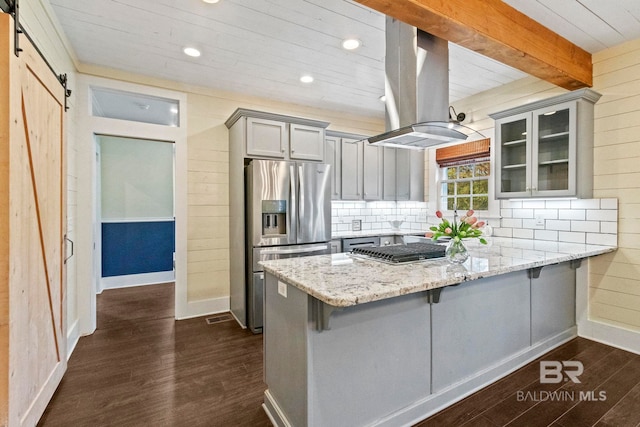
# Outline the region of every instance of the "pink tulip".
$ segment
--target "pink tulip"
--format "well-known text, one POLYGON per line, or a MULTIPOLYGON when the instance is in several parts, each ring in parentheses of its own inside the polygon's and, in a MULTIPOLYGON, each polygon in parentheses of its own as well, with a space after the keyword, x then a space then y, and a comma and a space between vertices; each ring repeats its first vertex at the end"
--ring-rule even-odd
POLYGON ((467 224, 472 225, 477 222, 477 218, 472 216, 472 217, 467 218, 465 221, 467 224))
POLYGON ((468 210, 466 214, 467 217, 472 217, 474 213, 474 210, 468 210))
POLYGON ((442 212, 438 210, 438 212, 437 210, 435 214, 438 218, 442 218, 443 216, 442 212))
POLYGON ((426 238, 432 238, 434 235, 434 233, 432 232, 426 232, 425 235, 426 238))
POLYGON ((485 222, 484 221, 480 221, 475 224, 474 223, 474 227, 478 228, 482 228, 485 224, 485 222))
POLYGON ((445 229, 445 233, 448 234, 452 233, 452 229, 449 227, 448 227, 445 229))

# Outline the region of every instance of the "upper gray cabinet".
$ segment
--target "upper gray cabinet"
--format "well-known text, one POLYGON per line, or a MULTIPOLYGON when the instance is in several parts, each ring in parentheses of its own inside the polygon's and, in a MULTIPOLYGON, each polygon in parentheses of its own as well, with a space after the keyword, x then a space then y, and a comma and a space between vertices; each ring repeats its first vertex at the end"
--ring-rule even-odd
POLYGON ((382 200, 383 186, 383 147, 378 146, 374 146, 364 141, 363 146, 363 194, 364 200, 382 200))
POLYGON ((240 143, 244 145, 243 149, 244 157, 249 158, 270 158, 290 160, 317 161, 324 162, 325 138, 325 129, 329 124, 324 122, 245 109, 237 109, 225 123, 232 133, 241 136, 242 142, 237 142, 238 138, 232 138, 233 143, 240 143))
POLYGON ((495 161, 496 198, 561 197, 569 197, 592 198, 593 189, 593 107, 601 95, 591 89, 583 89, 489 115, 495 119, 496 145, 495 161))
POLYGON ((292 123, 289 127, 290 131, 290 159, 303 160, 324 161, 324 138, 325 136, 324 129, 319 127, 301 125, 292 123))
POLYGON ((342 138, 341 143, 341 196, 342 200, 362 200, 364 188, 363 183, 363 168, 364 164, 363 155, 363 141, 361 140, 342 138))
POLYGON ((263 157, 286 158, 286 153, 287 131, 285 122, 249 117, 246 120, 246 152, 248 157, 263 157))
POLYGON ((384 147, 383 150, 383 183, 382 200, 395 201, 397 196, 397 184, 396 173, 397 169, 396 164, 396 148, 384 147))
POLYGON ((424 201, 424 178, 425 152, 421 150, 415 150, 398 148, 396 151, 396 200, 401 201, 424 201))

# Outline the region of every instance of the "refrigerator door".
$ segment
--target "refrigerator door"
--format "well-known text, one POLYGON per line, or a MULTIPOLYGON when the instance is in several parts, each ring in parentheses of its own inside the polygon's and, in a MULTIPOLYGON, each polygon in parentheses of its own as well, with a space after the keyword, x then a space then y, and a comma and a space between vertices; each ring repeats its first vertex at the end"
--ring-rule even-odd
POLYGON ((298 187, 296 196, 298 200, 297 225, 297 243, 328 242, 331 238, 331 196, 330 165, 315 163, 297 163, 297 172, 298 187))
POLYGON ((283 161, 253 160, 246 168, 246 175, 247 231, 248 247, 295 244, 297 227, 295 220, 296 207, 295 194, 296 186, 295 163, 283 161))

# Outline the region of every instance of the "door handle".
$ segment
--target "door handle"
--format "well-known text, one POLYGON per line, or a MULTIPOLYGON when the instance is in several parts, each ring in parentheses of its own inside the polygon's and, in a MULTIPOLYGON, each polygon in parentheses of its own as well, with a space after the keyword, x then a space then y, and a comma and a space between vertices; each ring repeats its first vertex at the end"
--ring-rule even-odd
POLYGON ((303 253, 316 252, 322 250, 326 250, 328 246, 324 245, 320 245, 302 249, 268 249, 259 251, 262 254, 288 254, 303 253))
POLYGON ((64 259, 63 263, 66 264, 69 259, 74 256, 74 242, 70 239, 68 238, 66 234, 65 234, 64 238, 65 242, 69 242, 71 245, 71 255, 70 255, 64 259))

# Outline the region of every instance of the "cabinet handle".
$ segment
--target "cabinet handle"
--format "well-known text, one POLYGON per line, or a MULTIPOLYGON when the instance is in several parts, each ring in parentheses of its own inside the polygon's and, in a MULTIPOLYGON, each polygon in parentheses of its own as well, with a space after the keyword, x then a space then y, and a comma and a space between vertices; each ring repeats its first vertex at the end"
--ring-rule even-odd
POLYGON ((292 149, 291 152, 292 154, 295 153, 295 150, 292 149))
POLYGON ((526 191, 531 191, 531 188, 530 187, 526 187, 525 190, 526 191))
POLYGON ((531 191, 532 190, 533 191, 537 191, 537 187, 532 187, 531 191))

